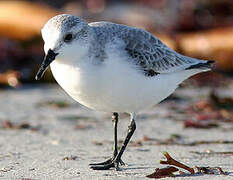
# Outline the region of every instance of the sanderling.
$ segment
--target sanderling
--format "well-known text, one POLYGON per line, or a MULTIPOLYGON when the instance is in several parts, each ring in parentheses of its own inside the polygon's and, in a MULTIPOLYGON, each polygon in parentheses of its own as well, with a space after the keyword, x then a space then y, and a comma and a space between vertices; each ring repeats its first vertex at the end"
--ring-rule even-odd
POLYGON ((74 99, 85 106, 98 111, 112 112, 114 124, 114 149, 113 156, 105 162, 93 164, 89 164, 91 168, 97 170, 108 169, 112 167, 119 168, 119 164, 124 164, 121 159, 122 155, 136 128, 136 115, 140 110, 158 103, 173 93, 180 83, 192 75, 212 69, 210 65, 213 61, 199 60, 182 55, 172 50, 162 43, 158 38, 146 31, 136 28, 109 22, 94 22, 89 24, 82 19, 78 17, 66 14, 62 14, 52 18, 46 23, 42 29, 42 36, 45 43, 44 50, 46 55, 36 76, 36 79, 40 79, 43 75, 49 65, 56 80, 65 91, 74 99), (128 133, 124 141, 120 150, 117 149, 117 125, 119 112, 125 112, 131 114, 130 124, 128 128, 128 133))

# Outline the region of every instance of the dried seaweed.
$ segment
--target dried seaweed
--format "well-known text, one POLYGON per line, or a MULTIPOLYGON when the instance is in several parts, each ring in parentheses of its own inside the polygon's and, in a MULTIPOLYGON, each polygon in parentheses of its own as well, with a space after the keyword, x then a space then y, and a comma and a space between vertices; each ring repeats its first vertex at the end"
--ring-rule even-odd
POLYGON ((199 171, 196 173, 203 174, 209 174, 222 175, 226 175, 229 173, 224 172, 221 167, 199 167, 195 166, 195 168, 199 171))
POLYGON ((165 161, 161 160, 160 163, 160 164, 164 164, 171 165, 173 166, 168 166, 165 168, 160 168, 162 169, 156 168, 154 173, 151 174, 146 176, 146 177, 151 178, 155 178, 160 179, 158 178, 173 177, 177 177, 184 176, 189 175, 187 176, 194 175, 202 175, 207 174, 224 175, 228 175, 228 173, 223 171, 221 167, 202 167, 196 166, 193 168, 190 167, 176 160, 169 155, 167 151, 163 153, 167 160, 165 161), (190 172, 190 174, 185 173, 181 171, 177 175, 173 174, 173 173, 178 171, 179 169, 178 168, 184 169, 190 172), (195 171, 196 168, 196 173, 195 171))
POLYGON ((172 158, 168 153, 169 152, 165 152, 163 153, 167 160, 168 161, 162 161, 161 159, 160 164, 165 164, 177 166, 177 167, 182 168, 188 171, 192 174, 194 173, 194 169, 187 166, 182 163, 179 162, 172 158))
POLYGON ((2 121, 2 125, 0 125, 0 129, 28 129, 34 131, 38 131, 40 127, 39 126, 35 127, 30 125, 30 124, 26 122, 18 124, 15 124, 7 120, 3 120, 5 121, 2 121))
POLYGON ((184 123, 184 127, 187 128, 192 128, 207 129, 219 127, 219 124, 217 122, 213 121, 207 121, 209 122, 204 121, 190 120, 185 120, 184 123))
POLYGON ((187 128, 198 128, 207 129, 220 127, 220 123, 224 123, 233 122, 233 112, 231 111, 233 107, 233 98, 229 97, 222 98, 217 95, 213 90, 209 95, 209 100, 202 100, 195 103, 191 105, 186 109, 185 113, 187 118, 184 121, 184 127, 187 128))
POLYGON ((174 177, 174 174, 173 173, 178 171, 179 169, 176 168, 171 166, 169 166, 165 168, 156 168, 154 173, 151 174, 146 176, 146 177, 151 178, 159 179, 160 178, 170 177, 174 177))

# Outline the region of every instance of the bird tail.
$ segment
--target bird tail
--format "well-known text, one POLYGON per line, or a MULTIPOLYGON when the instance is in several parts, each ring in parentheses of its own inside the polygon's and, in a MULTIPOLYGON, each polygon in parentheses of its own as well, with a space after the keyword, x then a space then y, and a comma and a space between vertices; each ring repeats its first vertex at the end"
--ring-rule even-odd
POLYGON ((211 69, 213 65, 213 63, 216 61, 209 60, 205 61, 203 60, 199 62, 199 63, 191 65, 190 66, 186 68, 186 70, 195 69, 199 69, 205 71, 207 71, 211 69))

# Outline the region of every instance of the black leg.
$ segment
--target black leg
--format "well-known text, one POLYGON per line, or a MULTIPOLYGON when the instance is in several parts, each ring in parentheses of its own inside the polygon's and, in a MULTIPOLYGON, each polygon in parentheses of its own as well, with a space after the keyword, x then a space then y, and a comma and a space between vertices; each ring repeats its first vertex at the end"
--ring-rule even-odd
POLYGON ((128 132, 126 137, 123 143, 119 153, 117 155, 116 159, 118 162, 121 158, 121 157, 127 146, 127 145, 131 138, 134 133, 134 132, 136 129, 136 124, 133 118, 131 121, 131 123, 128 128, 128 132))
MULTIPOLYGON (((117 140, 117 133, 118 117, 118 113, 114 112, 112 116, 112 119, 114 127, 114 147, 113 156, 109 159, 103 162, 99 163, 94 163, 88 165, 92 166, 103 165, 112 163, 112 162, 116 157, 118 153, 117 140)), ((124 165, 124 163, 121 159, 119 164, 124 165)))
POLYGON ((134 117, 133 119, 132 117, 131 122, 128 128, 128 132, 126 137, 124 141, 120 150, 120 151, 115 158, 106 164, 100 164, 95 166, 91 166, 92 169, 97 170, 106 170, 112 168, 110 167, 115 167, 117 171, 119 168, 119 163, 121 164, 122 160, 121 162, 121 157, 127 146, 127 145, 131 138, 133 134, 136 129, 136 124, 134 120, 134 117))
POLYGON ((114 145, 113 160, 117 155, 118 153, 117 140, 118 142, 117 133, 118 117, 118 113, 114 112, 112 118, 112 119, 114 126, 114 145))

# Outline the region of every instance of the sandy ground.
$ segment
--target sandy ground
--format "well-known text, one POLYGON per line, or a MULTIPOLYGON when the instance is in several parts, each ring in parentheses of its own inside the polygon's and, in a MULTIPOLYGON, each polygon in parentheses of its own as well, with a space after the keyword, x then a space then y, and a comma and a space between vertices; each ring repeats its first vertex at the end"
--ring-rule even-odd
MULTIPOLYGON (((45 85, 41 86, 37 85, 30 86, 24 86, 17 90, 9 89, 0 91, 0 121, 8 120, 16 124, 26 122, 35 127, 39 127, 38 131, 27 129, 0 129, 0 179, 21 179, 25 178, 36 179, 108 179, 148 179, 144 177, 153 172, 155 168, 161 168, 166 166, 159 164, 159 160, 165 159, 162 152, 167 151, 176 159, 192 167, 197 166, 218 166, 229 173, 227 176, 223 175, 199 175, 178 177, 175 179, 233 179, 233 156, 229 155, 215 154, 211 155, 207 154, 202 155, 194 153, 191 151, 204 152, 207 150, 212 150, 216 152, 233 151, 233 144, 207 144, 191 146, 169 145, 152 145, 148 143, 138 146, 131 144, 127 149, 123 156, 123 161, 129 165, 122 166, 120 171, 117 172, 113 169, 105 171, 96 171, 89 169, 88 164, 102 161, 112 154, 112 149, 113 129, 111 119, 111 114, 98 113, 87 109, 77 104, 56 85, 45 85), (45 103, 51 100, 68 102, 70 106, 63 108, 56 108, 45 103), (74 156, 74 160, 64 160, 64 158, 74 156)), ((137 129, 132 140, 135 141, 141 140, 145 136, 158 139, 164 139, 168 138, 173 134, 177 134, 183 137, 185 142, 190 142, 198 140, 233 140, 233 132, 232 128, 224 127, 205 130, 201 129, 188 129, 183 127, 182 121, 176 120, 169 118, 170 109, 170 105, 178 102, 167 101, 144 111, 138 116, 137 123, 137 129)), ((187 102, 203 98, 208 94, 208 89, 199 89, 187 90, 179 89, 175 94, 180 97, 185 97, 187 102)), ((126 134, 129 121, 127 115, 121 113, 120 117, 118 138, 122 140, 126 134)), ((233 96, 233 90, 227 89, 225 93, 229 95, 233 96)))

